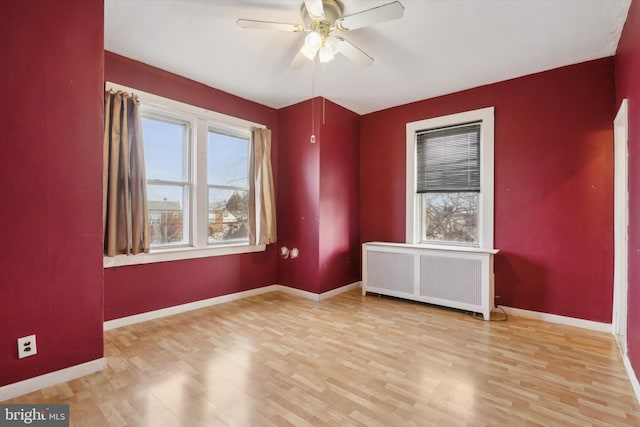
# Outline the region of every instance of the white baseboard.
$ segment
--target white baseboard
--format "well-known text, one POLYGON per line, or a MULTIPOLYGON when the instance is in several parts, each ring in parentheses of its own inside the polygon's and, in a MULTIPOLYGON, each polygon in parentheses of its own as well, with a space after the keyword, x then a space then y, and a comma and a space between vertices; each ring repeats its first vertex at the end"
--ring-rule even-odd
POLYGON ((587 320, 576 318, 546 313, 527 310, 503 306, 500 306, 507 314, 531 319, 540 320, 552 323, 583 328, 598 331, 612 333, 612 324, 587 320))
POLYGON ((623 354, 622 357, 625 368, 635 394, 637 400, 640 405, 640 383, 637 377, 629 359, 627 354, 623 354))
POLYGON ((39 390, 46 387, 52 386, 79 378, 102 370, 108 366, 105 357, 52 372, 0 387, 0 401, 4 401, 16 397, 39 390))
POLYGON ((314 293, 290 287, 283 285, 274 285, 278 288, 276 290, 293 295, 316 301, 321 301, 351 290, 361 287, 361 282, 359 281, 319 294, 314 293))
POLYGON ((352 290, 361 288, 363 282, 359 281, 328 291, 327 291, 319 295, 319 300, 324 300, 352 290))
POLYGON ((189 311, 262 294, 270 292, 279 291, 312 300, 319 301, 357 288, 361 286, 361 282, 357 282, 329 291, 318 294, 282 285, 275 284, 251 290, 239 292, 166 308, 106 321, 103 326, 104 330, 109 330, 125 326, 143 322, 189 311))
POLYGON ((103 326, 104 330, 109 330, 125 326, 143 322, 193 310, 228 302, 279 290, 279 285, 271 285, 263 287, 235 293, 193 302, 174 306, 166 308, 111 320, 105 321, 103 326))
POLYGON ((319 300, 320 295, 307 291, 282 285, 276 284, 275 286, 277 291, 296 296, 316 301, 320 301, 319 300))

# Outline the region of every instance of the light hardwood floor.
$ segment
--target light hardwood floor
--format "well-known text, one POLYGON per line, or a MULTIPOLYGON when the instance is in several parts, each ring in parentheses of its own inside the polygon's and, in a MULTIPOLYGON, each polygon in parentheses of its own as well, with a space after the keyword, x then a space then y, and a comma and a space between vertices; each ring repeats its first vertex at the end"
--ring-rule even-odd
POLYGON ((13 399, 5 403, 69 403, 73 426, 351 426, 640 426, 640 410, 611 335, 514 317, 505 322, 482 322, 460 312, 405 301, 361 295, 356 290, 318 303, 276 292, 105 332, 105 354, 109 365, 105 371, 13 399))

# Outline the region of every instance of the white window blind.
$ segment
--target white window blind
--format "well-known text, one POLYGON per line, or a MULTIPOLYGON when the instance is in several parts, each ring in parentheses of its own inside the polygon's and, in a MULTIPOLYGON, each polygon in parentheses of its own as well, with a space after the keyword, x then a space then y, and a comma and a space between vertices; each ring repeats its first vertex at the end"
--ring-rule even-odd
POLYGON ((416 160, 417 172, 416 193, 465 192, 480 192, 480 139, 481 123, 472 123, 463 125, 425 131, 417 134, 416 149, 416 160))

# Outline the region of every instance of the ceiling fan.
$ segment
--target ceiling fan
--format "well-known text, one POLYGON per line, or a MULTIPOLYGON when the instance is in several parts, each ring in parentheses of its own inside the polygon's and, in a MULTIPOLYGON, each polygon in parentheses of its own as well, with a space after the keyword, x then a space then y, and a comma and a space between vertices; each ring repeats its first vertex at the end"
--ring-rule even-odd
POLYGON ((317 54, 320 62, 330 62, 338 52, 362 67, 373 64, 373 58, 357 47, 337 34, 346 32, 375 24, 400 18, 403 16, 404 8, 400 2, 396 1, 347 16, 342 16, 344 8, 340 0, 304 0, 300 10, 305 25, 242 19, 238 19, 237 24, 243 28, 248 28, 309 33, 306 37, 303 45, 297 54, 289 64, 289 68, 299 68, 308 60, 314 60, 317 54))

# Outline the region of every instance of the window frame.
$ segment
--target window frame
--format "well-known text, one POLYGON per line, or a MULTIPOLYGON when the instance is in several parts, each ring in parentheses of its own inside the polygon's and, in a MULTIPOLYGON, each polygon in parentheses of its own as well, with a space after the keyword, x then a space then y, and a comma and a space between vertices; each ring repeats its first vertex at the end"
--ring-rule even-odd
MULTIPOLYGON (((239 139, 247 139, 249 144, 247 155, 247 188, 236 186, 217 184, 211 184, 208 182, 208 178, 206 179, 207 201, 207 226, 208 226, 209 191, 212 188, 232 190, 236 190, 246 191, 248 195, 250 192, 250 183, 249 174, 251 154, 251 134, 250 130, 245 130, 229 128, 228 126, 222 126, 216 123, 216 124, 209 123, 207 134, 211 133, 215 133, 219 135, 223 135, 239 139)), ((212 247, 217 247, 235 243, 244 244, 248 243, 249 237, 246 239, 231 239, 227 242, 209 242, 207 232, 207 244, 212 247)), ((248 225, 250 222, 247 217, 248 225)))
POLYGON ((406 243, 427 246, 431 245, 436 247, 451 246, 458 248, 471 247, 485 249, 493 249, 494 221, 494 106, 480 109, 458 113, 406 123, 406 243), (465 243, 430 241, 426 243, 420 241, 421 219, 419 194, 416 193, 417 175, 416 152, 418 133, 434 129, 461 125, 474 122, 481 122, 480 139, 480 189, 478 205, 478 240, 477 245, 471 246, 465 243))
POLYGON ((143 105, 141 101, 140 110, 141 115, 150 119, 169 123, 182 124, 187 125, 186 134, 184 137, 182 150, 183 160, 183 181, 176 181, 150 178, 146 175, 146 185, 160 185, 180 187, 186 187, 187 191, 186 197, 183 192, 183 207, 182 211, 183 231, 183 241, 179 243, 171 243, 151 248, 155 251, 166 249, 186 248, 192 246, 194 239, 194 232, 192 224, 195 224, 195 217, 193 212, 194 204, 194 199, 193 188, 195 187, 193 169, 194 143, 195 145, 194 131, 196 127, 194 117, 174 111, 170 111, 166 108, 161 108, 155 105, 143 105))
POLYGON ((215 129, 239 135, 251 135, 251 127, 265 128, 265 125, 234 117, 111 82, 105 82, 106 89, 120 90, 137 94, 140 100, 142 114, 148 112, 155 115, 191 121, 192 125, 189 137, 189 164, 187 168, 189 175, 189 217, 188 244, 177 246, 165 246, 151 249, 149 253, 143 253, 135 255, 120 255, 113 257, 103 257, 103 268, 198 258, 265 251, 266 245, 250 245, 248 241, 212 244, 208 244, 207 232, 208 220, 207 150, 207 138, 209 129, 215 129))

